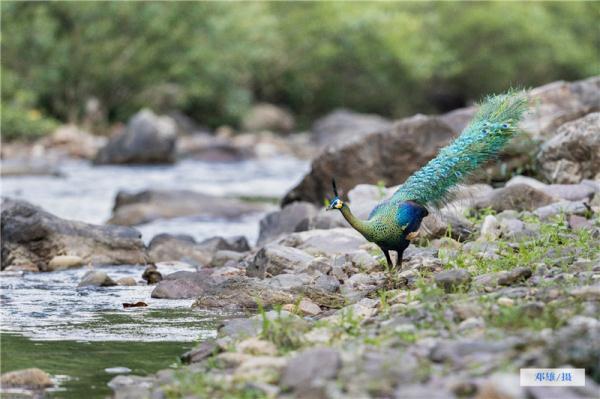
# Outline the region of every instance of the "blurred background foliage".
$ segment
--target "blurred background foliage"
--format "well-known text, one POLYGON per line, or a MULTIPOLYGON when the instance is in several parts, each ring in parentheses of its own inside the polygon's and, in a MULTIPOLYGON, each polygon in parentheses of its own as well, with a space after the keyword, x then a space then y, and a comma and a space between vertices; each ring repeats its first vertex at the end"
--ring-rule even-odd
POLYGON ((416 112, 440 112, 460 107, 486 93, 502 91, 512 85, 534 86, 560 79, 573 80, 600 73, 599 2, 480 3, 476 2, 392 2, 388 3, 332 2, 299 3, 277 2, 175 2, 60 2, 28 3, 2 2, 2 121, 4 138, 41 135, 58 122, 82 122, 89 99, 96 99, 106 123, 122 121, 145 105, 160 113, 177 108, 206 126, 238 125, 241 117, 254 102, 267 101, 292 109, 303 125, 339 106, 398 118, 416 112))

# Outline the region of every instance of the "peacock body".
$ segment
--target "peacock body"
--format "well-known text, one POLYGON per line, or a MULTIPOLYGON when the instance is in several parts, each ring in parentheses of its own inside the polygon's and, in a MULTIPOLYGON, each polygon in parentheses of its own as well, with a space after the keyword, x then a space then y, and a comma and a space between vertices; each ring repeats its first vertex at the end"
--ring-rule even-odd
POLYGON ((402 254, 415 236, 424 217, 428 215, 428 207, 437 207, 449 201, 456 186, 487 161, 495 157, 506 144, 516 133, 518 124, 527 107, 526 97, 523 92, 511 91, 505 94, 488 97, 481 105, 477 114, 457 139, 439 151, 438 155, 427 164, 408 178, 390 199, 380 202, 371 212, 367 220, 361 220, 353 215, 348 205, 340 199, 334 182, 334 199, 330 201, 329 209, 338 209, 349 223, 368 240, 378 245, 383 250, 389 267, 393 265, 388 251, 396 251, 398 255, 397 266, 402 262, 402 254))

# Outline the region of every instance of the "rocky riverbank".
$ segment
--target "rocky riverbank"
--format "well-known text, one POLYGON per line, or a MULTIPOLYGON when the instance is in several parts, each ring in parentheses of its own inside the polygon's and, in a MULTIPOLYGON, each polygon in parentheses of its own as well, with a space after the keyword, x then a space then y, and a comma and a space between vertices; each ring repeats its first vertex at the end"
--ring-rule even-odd
MULTIPOLYGON (((460 188, 453 202, 427 217, 400 270, 388 270, 380 250, 349 227, 337 212, 325 213, 319 203, 329 192, 330 177, 338 177, 355 214, 364 219, 374 204, 392 194, 396 187, 384 187, 398 183, 428 159, 460 130, 475 110, 467 109, 436 117, 417 116, 390 123, 382 119, 343 113, 318 123, 323 132, 316 143, 329 143, 327 136, 342 118, 358 118, 361 129, 348 143, 339 143, 339 136, 312 161, 312 169, 298 186, 285 195, 282 208, 263 217, 256 247, 243 238, 217 237, 200 242, 188 236, 157 234, 147 246, 133 227, 98 226, 63 220, 23 201, 4 200, 2 214, 2 270, 39 271, 84 265, 129 264, 148 265, 143 277, 149 284, 156 284, 150 295, 154 299, 192 299, 192 309, 244 312, 250 316, 228 320, 219 327, 216 339, 204 341, 181 357, 186 366, 146 376, 117 375, 109 384, 116 398, 178 397, 221 398, 462 398, 495 399, 593 398, 600 388, 600 206, 600 123, 600 78, 573 83, 558 82, 530 92, 537 105, 522 126, 527 147, 504 153, 497 167, 491 167, 477 182, 460 188), (587 386, 555 390, 519 387, 519 368, 566 366, 586 368, 587 386), (170 274, 167 266, 177 261, 190 266, 170 274), (151 266, 159 263, 162 274, 151 266)), ((194 215, 214 206, 227 218, 257 210, 253 204, 222 202, 210 196, 185 202, 189 192, 170 193, 151 191, 121 195, 114 209, 113 223, 133 225, 152 217, 170 217, 165 204, 178 201, 194 215)), ((82 277, 107 290, 115 289, 109 271, 82 277)))

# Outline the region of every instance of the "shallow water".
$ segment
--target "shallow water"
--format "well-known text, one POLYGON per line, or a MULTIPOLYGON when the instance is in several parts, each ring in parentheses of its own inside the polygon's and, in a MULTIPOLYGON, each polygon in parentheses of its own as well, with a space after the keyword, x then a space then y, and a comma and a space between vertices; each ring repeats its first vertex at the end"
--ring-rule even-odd
MULTIPOLYGON (((191 310, 192 300, 161 300, 149 298, 153 287, 145 285, 141 278, 143 267, 131 266, 105 266, 97 269, 106 271, 113 280, 130 275, 141 283, 135 287, 76 288, 87 268, 48 273, 0 274, 1 372, 30 367, 38 367, 53 375, 60 386, 52 396, 68 398, 86 398, 106 397, 111 391, 105 384, 115 376, 106 372, 107 368, 126 367, 132 370, 132 374, 143 375, 178 364, 178 356, 198 341, 215 336, 219 321, 239 315, 191 310), (123 309, 123 303, 146 302, 148 307, 123 309)), ((227 164, 184 161, 172 166, 141 166, 137 167, 107 166, 95 167, 84 161, 66 161, 60 168, 64 177, 24 177, 2 178, 2 195, 24 199, 58 216, 98 224, 104 223, 110 216, 115 196, 119 190, 168 189, 188 189, 213 195, 279 198, 299 180, 308 167, 308 162, 289 158, 276 158, 227 164)), ((250 242, 256 241, 261 213, 233 221, 193 217, 157 221, 138 227, 147 243, 155 234, 166 232, 192 235, 197 241, 214 236, 246 235, 250 242)), ((182 265, 174 267, 158 267, 163 274, 187 269, 182 265)))
MULTIPOLYGON (((199 341, 216 335, 216 327, 223 319, 238 316, 237 314, 191 310, 192 300, 160 300, 149 297, 154 286, 144 285, 140 277, 144 268, 136 266, 106 266, 97 268, 106 272, 114 279, 130 276, 140 281, 138 286, 75 288, 88 268, 82 268, 48 273, 0 274, 0 303, 2 372, 23 368, 38 367, 53 375, 60 386, 53 396, 78 398, 84 393, 89 397, 103 397, 111 391, 105 384, 115 375, 105 372, 106 368, 123 367, 131 369, 133 374, 142 375, 178 365, 178 356, 199 341), (148 307, 123 309, 123 303, 146 302, 148 307)), ((181 266, 158 267, 163 274, 192 268, 181 266)))
MULTIPOLYGON (((221 196, 263 197, 278 199, 297 183, 308 169, 308 161, 287 157, 278 157, 267 159, 256 159, 233 163, 214 163, 186 160, 167 166, 92 166, 89 162, 72 160, 61 163, 60 170, 64 177, 36 176, 2 178, 2 195, 24 199, 58 216, 100 225, 109 219, 116 195, 119 190, 136 191, 147 189, 187 189, 203 193, 221 196)), ((191 235, 199 241, 218 234, 223 236, 244 235, 254 243, 258 234, 258 222, 263 215, 256 214, 237 220, 222 220, 207 218, 182 218, 167 220, 159 220, 138 227, 147 243, 157 233, 182 233, 191 235)))

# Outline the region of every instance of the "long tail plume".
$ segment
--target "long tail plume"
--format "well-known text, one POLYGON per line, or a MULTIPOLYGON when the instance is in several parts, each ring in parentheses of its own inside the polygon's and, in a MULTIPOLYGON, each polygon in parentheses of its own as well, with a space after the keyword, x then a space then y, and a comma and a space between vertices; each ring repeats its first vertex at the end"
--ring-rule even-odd
POLYGON ((457 139, 441 150, 438 155, 422 168, 407 179, 392 197, 392 201, 404 201, 411 200, 423 205, 431 205, 438 206, 446 202, 453 188, 487 161, 495 157, 505 145, 517 132, 517 126, 527 108, 527 100, 524 91, 510 91, 504 94, 488 97, 481 105, 478 113, 457 139))

